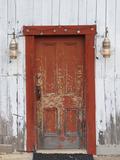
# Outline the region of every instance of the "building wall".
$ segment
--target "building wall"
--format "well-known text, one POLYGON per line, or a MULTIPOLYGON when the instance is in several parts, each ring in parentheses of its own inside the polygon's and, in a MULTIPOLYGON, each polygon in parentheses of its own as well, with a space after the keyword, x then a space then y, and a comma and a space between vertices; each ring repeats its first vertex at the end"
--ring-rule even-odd
POLYGON ((120 61, 120 19, 120 0, 0 0, 0 143, 8 143, 12 144, 20 149, 23 149, 25 145, 26 134, 25 131, 26 126, 25 119, 26 112, 25 107, 25 100, 26 102, 25 91, 25 41, 22 35, 22 31, 23 25, 78 25, 97 24, 97 33, 95 39, 95 47, 96 53, 95 57, 96 67, 96 75, 95 79, 96 83, 96 131, 97 140, 96 138, 97 150, 97 154, 120 154, 120 61), (13 60, 10 62, 8 54, 8 47, 11 37, 12 32, 14 27, 18 36, 17 40, 19 44, 19 49, 20 53, 17 60, 13 60), (105 26, 108 26, 112 49, 112 54, 110 58, 106 59, 103 58, 100 53, 102 43, 105 29, 105 26))

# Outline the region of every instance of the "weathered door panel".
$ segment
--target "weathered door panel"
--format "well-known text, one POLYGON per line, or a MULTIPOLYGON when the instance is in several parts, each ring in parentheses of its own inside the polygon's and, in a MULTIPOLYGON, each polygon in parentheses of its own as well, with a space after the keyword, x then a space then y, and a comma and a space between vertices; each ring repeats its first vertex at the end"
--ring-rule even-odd
POLYGON ((36 97, 35 103, 37 107, 37 116, 38 138, 38 148, 51 148, 49 149, 56 148, 84 148, 85 146, 85 89, 84 64, 84 36, 74 37, 69 37, 71 36, 65 37, 43 37, 42 38, 38 37, 36 38, 35 55, 35 72, 34 74, 35 84, 39 89, 39 93, 36 97))

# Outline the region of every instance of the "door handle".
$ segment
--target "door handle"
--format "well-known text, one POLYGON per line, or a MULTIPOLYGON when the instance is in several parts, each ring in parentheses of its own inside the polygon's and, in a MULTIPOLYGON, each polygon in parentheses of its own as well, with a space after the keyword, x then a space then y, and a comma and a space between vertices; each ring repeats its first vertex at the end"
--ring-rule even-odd
POLYGON ((36 99, 39 100, 41 99, 41 87, 37 85, 36 86, 36 99))
POLYGON ((36 84, 35 88, 36 98, 38 102, 41 98, 41 85, 40 80, 41 82, 41 75, 40 77, 39 72, 36 76, 36 84))

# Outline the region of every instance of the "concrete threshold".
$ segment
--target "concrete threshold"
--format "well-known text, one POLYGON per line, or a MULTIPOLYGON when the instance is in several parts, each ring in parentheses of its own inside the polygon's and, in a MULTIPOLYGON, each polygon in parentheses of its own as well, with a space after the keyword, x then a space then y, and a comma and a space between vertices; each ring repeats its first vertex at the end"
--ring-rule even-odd
POLYGON ((31 153, 13 153, 11 154, 1 154, 0 156, 0 160, 32 160, 33 154, 31 153))
POLYGON ((86 150, 78 149, 51 149, 49 150, 45 149, 43 150, 38 150, 35 152, 39 153, 52 154, 58 153, 61 154, 75 154, 79 153, 86 154, 87 153, 86 150))

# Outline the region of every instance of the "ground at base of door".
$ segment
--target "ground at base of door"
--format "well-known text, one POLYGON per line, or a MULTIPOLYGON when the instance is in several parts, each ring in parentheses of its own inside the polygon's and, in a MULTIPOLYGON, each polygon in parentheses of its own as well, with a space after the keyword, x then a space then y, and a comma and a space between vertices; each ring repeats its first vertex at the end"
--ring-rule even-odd
MULTIPOLYGON (((13 153, 11 154, 0 154, 0 160, 32 160, 33 156, 33 154, 31 153, 13 153)), ((95 160, 120 160, 120 154, 119 156, 115 155, 117 156, 96 156, 95 154, 94 159, 95 160)))

